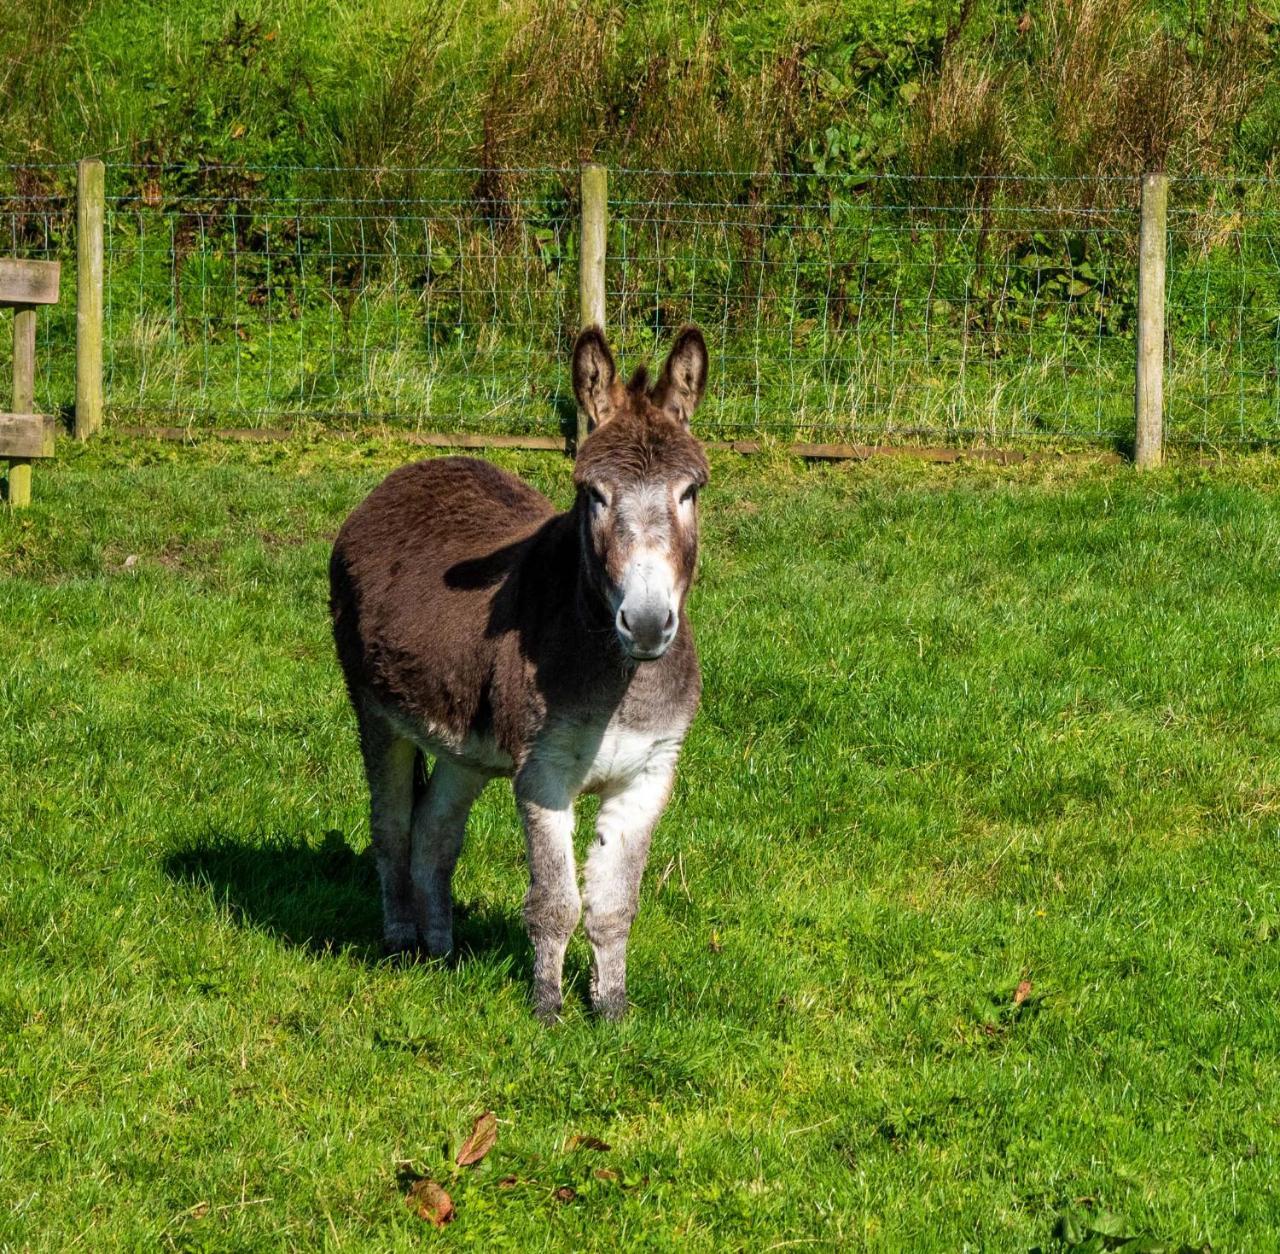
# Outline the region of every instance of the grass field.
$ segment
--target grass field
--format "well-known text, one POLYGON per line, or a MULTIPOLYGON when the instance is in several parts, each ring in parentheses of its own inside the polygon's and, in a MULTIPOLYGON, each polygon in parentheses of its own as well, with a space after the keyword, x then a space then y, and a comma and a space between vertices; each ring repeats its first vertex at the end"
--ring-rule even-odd
MULTIPOLYGON (((571 948, 566 1022, 545 1031, 528 1012, 530 956, 519 923, 523 853, 508 789, 495 785, 478 804, 459 875, 461 966, 395 968, 378 961, 379 918, 355 739, 327 633, 327 540, 360 496, 410 452, 385 443, 167 446, 107 440, 37 468, 34 508, 0 518, 0 1247, 29 1248, 661 1248, 1105 1249, 1138 1235, 1147 1249, 1265 1249, 1280 1223, 1274 1183, 1280 1168, 1280 506, 1276 461, 1261 457, 1137 476, 1129 468, 1052 464, 1010 469, 883 463, 822 468, 719 456, 705 501, 702 575, 693 606, 707 689, 673 802, 658 832, 630 956, 632 1016, 614 1027, 584 1013, 586 943, 571 948), (403 1203, 414 1176, 431 1175, 452 1194, 458 1218, 438 1234, 403 1203), (451 1165, 475 1117, 488 1108, 499 1116, 497 1146, 477 1168, 451 1165)), ((570 465, 556 455, 499 459, 567 503, 570 465)))

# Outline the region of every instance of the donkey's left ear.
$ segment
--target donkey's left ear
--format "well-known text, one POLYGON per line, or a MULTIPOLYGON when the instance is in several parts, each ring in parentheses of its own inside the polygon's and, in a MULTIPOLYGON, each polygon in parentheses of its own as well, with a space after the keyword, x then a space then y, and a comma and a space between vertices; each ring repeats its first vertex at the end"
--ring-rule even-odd
POLYGON ((695 326, 689 325, 680 330, 651 395, 653 403, 677 421, 687 425, 705 390, 708 370, 708 352, 702 332, 695 326))

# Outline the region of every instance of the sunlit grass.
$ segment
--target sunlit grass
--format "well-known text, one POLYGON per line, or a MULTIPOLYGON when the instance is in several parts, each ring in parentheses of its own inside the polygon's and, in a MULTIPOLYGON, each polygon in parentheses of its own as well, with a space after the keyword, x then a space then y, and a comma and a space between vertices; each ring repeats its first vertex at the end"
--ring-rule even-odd
MULTIPOLYGON (((0 1244, 39 1248, 415 1247, 435 1235, 402 1204, 407 1168, 436 1176, 453 1195, 459 1217, 438 1239, 490 1248, 731 1247, 1050 1248, 1097 1225, 1196 1247, 1261 1248, 1275 1230, 1280 967, 1280 517, 1268 458, 1136 476, 1129 468, 858 465, 824 468, 719 456, 705 501, 703 566, 694 606, 707 691, 651 861, 631 956, 632 1016, 616 1028, 585 1014, 586 944, 571 949, 566 1023, 546 1032, 529 1015, 521 843, 508 788, 495 785, 477 807, 458 880, 464 959, 456 970, 383 966, 355 735, 327 637, 327 541, 354 502, 410 451, 388 443, 168 446, 110 441, 37 468, 33 509, 0 518, 0 1244), (498 1147, 470 1172, 450 1164, 475 1115, 491 1107, 500 1117, 498 1147), (573 1134, 601 1137, 609 1151, 567 1148, 573 1134)), ((565 503, 570 465, 551 456, 499 459, 565 503)))

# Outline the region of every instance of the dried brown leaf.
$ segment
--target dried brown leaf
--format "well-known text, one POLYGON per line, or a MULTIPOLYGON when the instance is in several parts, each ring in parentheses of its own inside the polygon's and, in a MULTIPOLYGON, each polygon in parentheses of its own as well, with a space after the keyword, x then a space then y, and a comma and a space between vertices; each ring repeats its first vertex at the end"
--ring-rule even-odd
POLYGON ((577 1195, 576 1190, 570 1186, 561 1186, 555 1190, 554 1196, 557 1201, 563 1204, 566 1204, 573 1201, 577 1195))
POLYGON ((495 1111, 486 1111, 474 1121, 472 1132, 457 1153, 455 1161, 460 1166, 474 1165, 482 1160, 495 1145, 497 1136, 497 1125, 495 1111))
POLYGON ((615 1181, 620 1179, 619 1173, 610 1169, 604 1168, 600 1168, 593 1172, 594 1177, 602 1181, 615 1181))
POLYGON ((506 1175, 497 1182, 498 1189, 507 1190, 515 1187, 519 1182, 517 1177, 513 1175, 506 1175))
POLYGON ((1024 978, 1018 985, 1014 993, 1013 1000, 1014 1007, 1021 1006, 1032 992, 1033 986, 1030 980, 1024 978))
POLYGON ((429 1222, 441 1229, 455 1218, 454 1205, 448 1193, 435 1181, 428 1179, 423 1179, 415 1182, 408 1191, 405 1200, 406 1205, 421 1219, 429 1222))
POLYGON ((600 1152, 608 1152, 612 1147, 601 1139, 591 1135, 575 1135, 568 1141, 568 1149, 573 1150, 580 1149, 588 1149, 600 1152))

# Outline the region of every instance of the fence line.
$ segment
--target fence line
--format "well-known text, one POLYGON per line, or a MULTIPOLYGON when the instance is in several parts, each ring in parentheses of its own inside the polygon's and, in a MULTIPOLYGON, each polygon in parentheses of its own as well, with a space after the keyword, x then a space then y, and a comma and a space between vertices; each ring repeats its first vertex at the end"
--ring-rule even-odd
MULTIPOLYGON (((610 170, 604 289, 608 327, 625 369, 659 353, 680 322, 700 322, 712 352, 712 379, 699 427, 713 438, 1008 440, 1043 438, 1112 442, 1132 439, 1138 298, 1138 181, 610 170)), ((575 429, 566 358, 581 316, 577 288, 581 239, 579 171, 560 168, 408 170, 321 167, 260 170, 108 165, 104 209, 103 363, 105 416, 187 425, 391 424, 410 430, 553 435, 575 429)), ((1280 441, 1280 184, 1259 179, 1172 179, 1166 240, 1165 431, 1171 441, 1214 443, 1280 441)), ((76 252, 75 166, 0 167, 0 253, 71 261, 76 252)), ((66 265, 62 303, 42 323, 37 405, 67 413, 75 396, 74 266, 66 265)))

